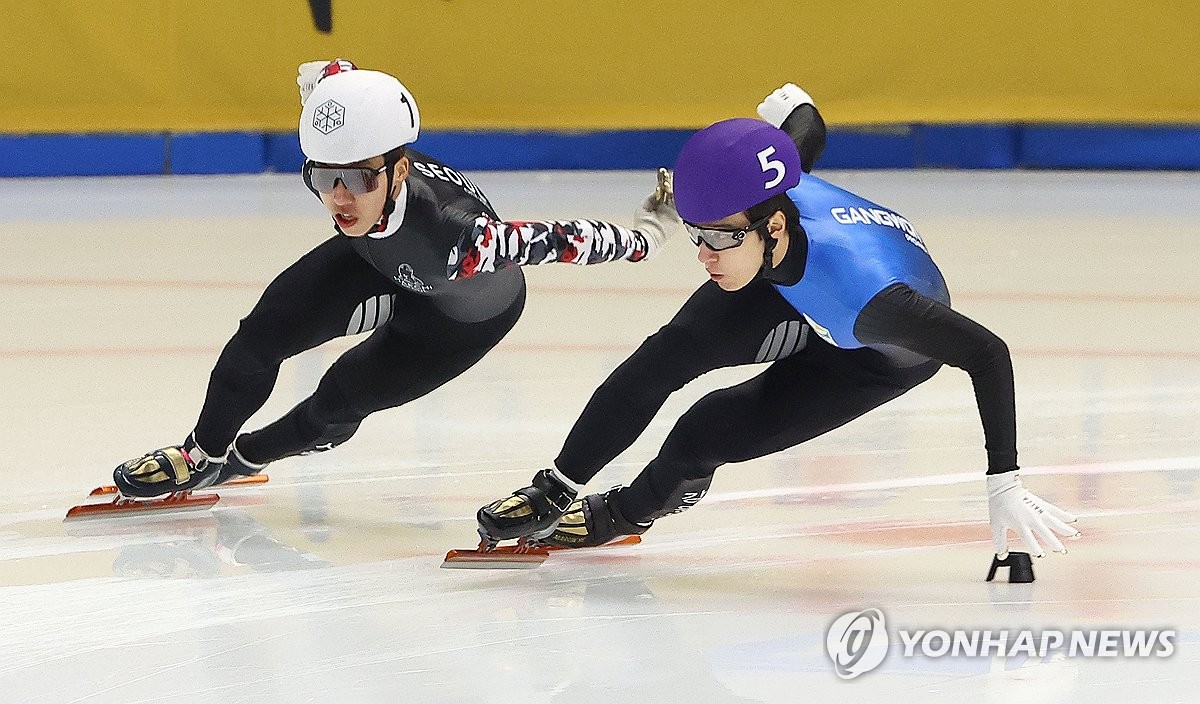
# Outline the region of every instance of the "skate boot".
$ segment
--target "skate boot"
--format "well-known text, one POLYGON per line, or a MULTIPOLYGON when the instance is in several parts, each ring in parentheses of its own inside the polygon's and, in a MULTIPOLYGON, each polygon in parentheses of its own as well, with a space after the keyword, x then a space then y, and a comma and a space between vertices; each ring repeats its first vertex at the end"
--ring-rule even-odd
POLYGON ((256 464, 246 460, 237 447, 236 440, 231 444, 225 461, 221 467, 217 478, 213 484, 218 485, 244 477, 253 477, 258 475, 267 467, 268 463, 256 464))
POLYGON ((654 521, 639 523, 627 520, 621 513, 615 500, 623 487, 615 487, 602 494, 591 494, 573 502, 564 514, 553 531, 541 539, 542 543, 555 547, 572 548, 594 547, 606 544, 623 537, 640 535, 650 528, 654 521))
POLYGON ((199 489, 212 485, 217 480, 227 456, 211 457, 197 446, 192 435, 182 445, 163 448, 123 463, 114 470, 114 483, 122 497, 149 498, 199 489))
POLYGON ((517 490, 510 496, 493 502, 481 508, 477 514, 480 535, 486 543, 495 543, 503 540, 541 536, 552 530, 578 493, 555 477, 552 470, 546 469, 536 473, 530 486, 517 490))

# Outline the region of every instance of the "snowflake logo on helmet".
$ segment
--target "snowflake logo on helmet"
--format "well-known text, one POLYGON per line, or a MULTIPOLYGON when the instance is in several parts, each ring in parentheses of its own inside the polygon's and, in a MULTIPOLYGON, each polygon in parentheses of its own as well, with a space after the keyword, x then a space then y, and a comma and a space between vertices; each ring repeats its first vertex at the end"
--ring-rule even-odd
POLYGON ((318 106, 314 112, 312 124, 314 128, 323 134, 327 135, 344 125, 345 117, 345 108, 337 102, 331 99, 318 106))

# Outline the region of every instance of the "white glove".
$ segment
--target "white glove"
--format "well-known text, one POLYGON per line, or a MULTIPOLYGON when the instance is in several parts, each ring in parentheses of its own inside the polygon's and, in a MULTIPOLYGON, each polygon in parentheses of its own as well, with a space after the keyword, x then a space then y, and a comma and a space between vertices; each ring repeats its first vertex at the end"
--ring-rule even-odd
POLYGON ((779 129, 794 109, 805 104, 814 105, 813 101, 807 92, 792 83, 787 83, 767 96, 757 107, 757 111, 761 118, 779 129))
POLYGON ((658 172, 658 184, 654 193, 646 198, 634 215, 634 229, 646 236, 648 247, 645 259, 648 260, 658 255, 665 246, 669 237, 682 223, 674 204, 672 177, 671 173, 665 169, 660 168, 658 172))
POLYGON ((322 60, 320 61, 311 61, 300 64, 298 68, 298 75, 296 80, 299 87, 301 104, 304 104, 314 88, 318 80, 321 78, 323 69, 330 62, 322 60))
POLYGON ((338 63, 341 70, 350 70, 355 68, 354 63, 341 59, 336 59, 332 61, 322 60, 305 62, 299 65, 298 70, 297 82, 299 89, 301 104, 305 103, 318 82, 324 77, 326 67, 333 63, 338 63))
POLYGON ((1073 538, 1082 537, 1078 530, 1066 524, 1077 522, 1077 517, 1036 496, 1024 487, 1017 471, 986 476, 990 520, 992 529, 995 552, 1002 559, 1007 556, 1008 550, 1007 530, 1012 529, 1017 533, 1027 548, 1037 557, 1044 557, 1045 553, 1035 537, 1042 538, 1055 552, 1064 553, 1068 552, 1054 533, 1073 538))

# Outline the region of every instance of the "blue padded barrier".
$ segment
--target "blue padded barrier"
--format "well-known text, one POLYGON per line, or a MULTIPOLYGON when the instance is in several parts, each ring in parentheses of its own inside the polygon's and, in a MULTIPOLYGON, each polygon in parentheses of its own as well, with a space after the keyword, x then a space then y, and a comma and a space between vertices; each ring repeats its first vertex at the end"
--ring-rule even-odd
MULTIPOLYGON (((832 128, 819 168, 990 168, 1200 169, 1200 126, 898 125, 869 128, 832 128)), ((20 176, 255 173, 263 171, 298 172, 303 162, 296 133, 208 133, 200 134, 115 134, 0 136, 0 176, 20 176)), ((533 169, 648 169, 672 163, 691 130, 632 130, 582 133, 426 131, 414 146, 462 170, 533 169)))

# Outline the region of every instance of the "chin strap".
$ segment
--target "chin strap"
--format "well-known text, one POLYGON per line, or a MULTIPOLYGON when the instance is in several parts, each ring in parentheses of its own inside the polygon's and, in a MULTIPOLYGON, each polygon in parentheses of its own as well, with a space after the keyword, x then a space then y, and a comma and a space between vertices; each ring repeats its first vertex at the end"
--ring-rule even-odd
MULTIPOLYGON (((758 232, 764 243, 764 255, 763 264, 758 274, 758 278, 765 278, 774 269, 773 258, 773 253, 778 241, 774 236, 770 235, 768 230, 767 234, 758 232)), ((768 225, 763 226, 768 228, 768 225)))
POLYGON ((365 234, 369 235, 375 233, 382 232, 387 229, 390 215, 394 212, 397 204, 393 196, 393 170, 389 166, 388 170, 387 197, 382 212, 380 220, 365 234))
POLYGON ((393 196, 394 186, 394 166, 400 160, 398 159, 385 161, 387 177, 386 191, 387 195, 380 219, 372 229, 367 234, 382 232, 387 229, 389 217, 395 210, 397 203, 393 196))

